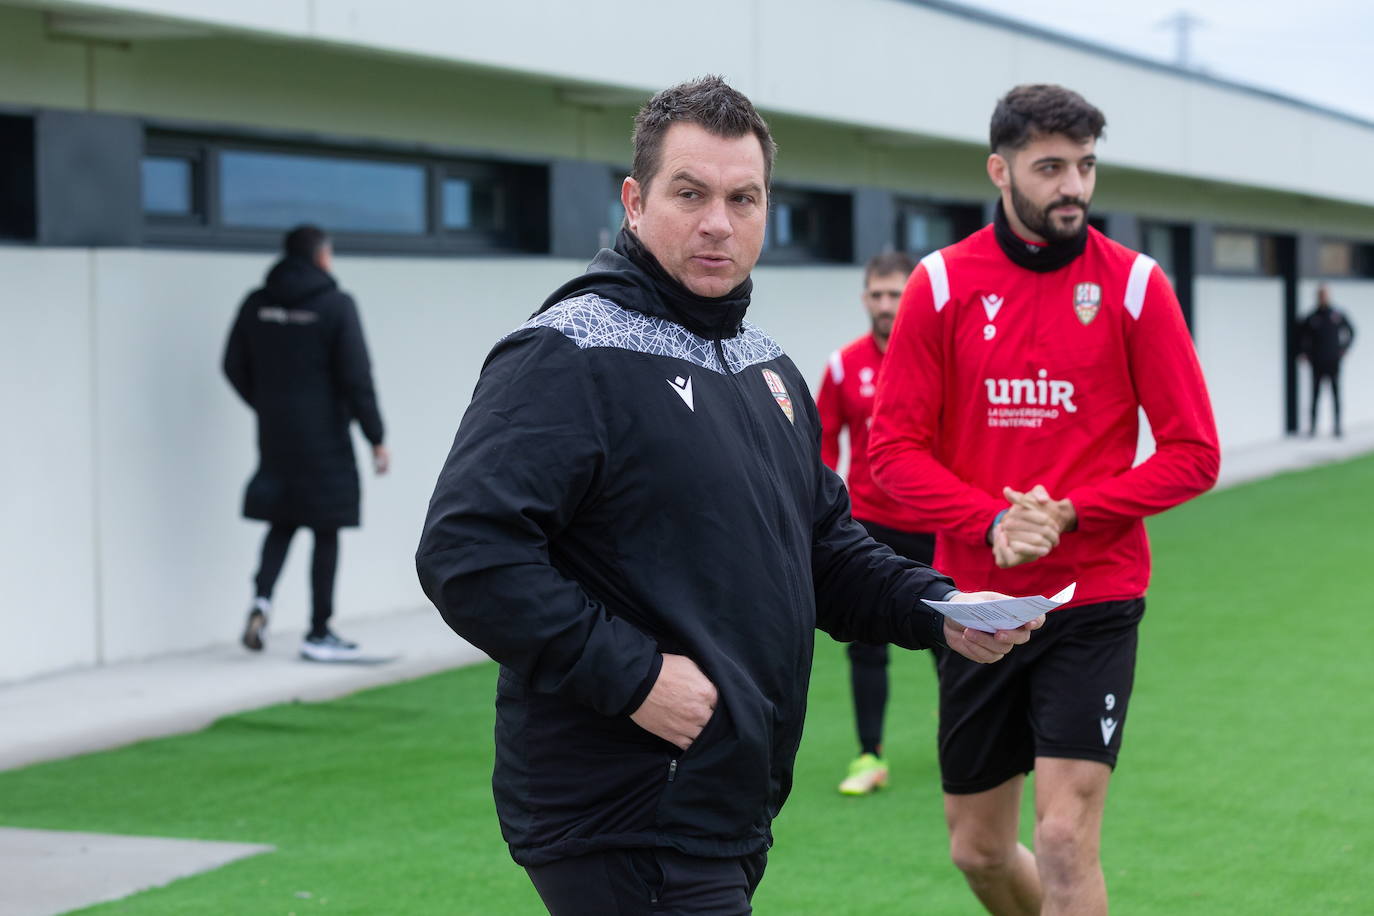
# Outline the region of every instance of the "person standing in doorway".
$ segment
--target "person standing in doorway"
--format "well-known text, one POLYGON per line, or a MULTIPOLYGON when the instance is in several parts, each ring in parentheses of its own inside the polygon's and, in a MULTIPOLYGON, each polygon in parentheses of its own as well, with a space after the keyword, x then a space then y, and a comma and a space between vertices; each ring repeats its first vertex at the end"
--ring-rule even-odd
POLYGON ((1299 356, 1308 362, 1311 368, 1312 387, 1309 420, 1309 436, 1315 436, 1319 395, 1324 381, 1330 384, 1334 411, 1334 435, 1338 438, 1342 436, 1340 386, 1340 366, 1355 337, 1355 330, 1345 313, 1331 304, 1328 288, 1324 284, 1318 287, 1316 308, 1300 323, 1298 337, 1299 356))
MULTIPOLYGON (((854 517, 876 541, 888 545, 896 554, 929 566, 933 559, 934 535, 918 531, 910 511, 879 488, 872 480, 867 457, 869 424, 878 375, 905 285, 917 262, 905 252, 887 252, 871 258, 865 269, 862 301, 871 321, 871 331, 832 354, 816 400, 822 427, 822 460, 833 470, 839 465, 841 430, 849 431, 849 465, 847 483, 854 517)), ((846 777, 838 786, 841 794, 862 796, 888 785, 889 766, 882 754, 885 710, 889 694, 888 644, 854 641, 846 645, 859 745, 859 756, 850 763, 846 777)))
POLYGON ((317 226, 301 225, 284 235, 283 256, 268 272, 264 286, 250 293, 238 311, 224 353, 223 370, 240 397, 257 415, 260 463, 245 492, 244 517, 269 522, 242 642, 252 652, 264 648, 273 591, 294 533, 303 526, 314 531, 314 553, 311 571, 312 607, 311 626, 300 648, 300 656, 311 661, 349 661, 359 658, 359 648, 330 630, 340 529, 360 524, 360 487, 349 427, 356 419, 371 446, 375 473, 386 474, 390 461, 358 310, 352 297, 340 290, 331 272, 333 252, 329 236, 317 226))

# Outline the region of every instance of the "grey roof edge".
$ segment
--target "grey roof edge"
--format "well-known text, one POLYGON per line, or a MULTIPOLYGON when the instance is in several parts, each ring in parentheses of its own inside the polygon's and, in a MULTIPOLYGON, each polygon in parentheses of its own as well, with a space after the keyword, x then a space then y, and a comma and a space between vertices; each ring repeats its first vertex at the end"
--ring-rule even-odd
POLYGON ((1057 31, 993 12, 967 6, 954 0, 898 0, 907 4, 924 7, 1022 34, 1029 35, 1133 65, 1225 89, 1237 91, 1346 122, 1367 129, 1374 130, 1374 121, 1354 114, 1307 101, 1276 91, 1186 68, 1057 31))

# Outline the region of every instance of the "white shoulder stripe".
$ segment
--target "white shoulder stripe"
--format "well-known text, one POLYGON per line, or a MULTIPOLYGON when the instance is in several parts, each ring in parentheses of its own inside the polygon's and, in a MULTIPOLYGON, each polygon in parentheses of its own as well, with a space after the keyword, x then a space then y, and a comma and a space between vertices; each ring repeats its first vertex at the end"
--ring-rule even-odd
POLYGON ((1126 308, 1133 318, 1138 320, 1143 309, 1149 278, 1157 261, 1144 254, 1138 254, 1132 266, 1127 285, 1124 302, 1126 308))
POLYGON ((842 384, 844 377, 844 369, 841 352, 836 349, 829 358, 829 365, 832 382, 837 385, 842 384))
POLYGON ((925 267, 931 283, 935 311, 940 312, 950 299, 948 276, 946 266, 941 253, 937 250, 923 258, 920 263, 925 267))

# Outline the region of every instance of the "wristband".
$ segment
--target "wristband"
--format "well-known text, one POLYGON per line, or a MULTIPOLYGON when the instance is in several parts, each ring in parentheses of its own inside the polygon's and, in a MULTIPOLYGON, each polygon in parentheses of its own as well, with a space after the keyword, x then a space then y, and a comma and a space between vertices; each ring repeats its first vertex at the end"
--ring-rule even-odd
POLYGON ((987 530, 985 536, 985 541, 990 545, 992 544, 993 534, 998 525, 1010 509, 1004 509, 997 513, 987 530))

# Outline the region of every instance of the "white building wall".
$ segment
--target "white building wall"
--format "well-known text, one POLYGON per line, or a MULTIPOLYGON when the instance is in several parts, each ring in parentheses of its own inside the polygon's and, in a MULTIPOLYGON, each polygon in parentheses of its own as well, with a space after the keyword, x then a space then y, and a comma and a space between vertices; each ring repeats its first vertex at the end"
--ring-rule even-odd
MULTIPOLYGON (((1344 280, 1306 280, 1299 283, 1299 320, 1315 309, 1317 286, 1323 284, 1327 285, 1333 305, 1344 311, 1356 330, 1356 339, 1341 368, 1342 416, 1343 426, 1347 429, 1374 423, 1374 281, 1344 280)), ((1311 390, 1311 369, 1304 363, 1299 368, 1298 385, 1299 427, 1303 432, 1307 432, 1311 390)), ((1318 430, 1324 434, 1331 431, 1333 418, 1330 389, 1323 391, 1319 405, 1318 430)))
POLYGON ((92 398, 92 349, 88 287, 91 274, 90 254, 83 250, 0 248, 0 391, 6 432, 0 454, 0 626, 0 682, 62 668, 92 665, 99 660, 97 626, 99 607, 94 534, 94 454, 92 398))
POLYGON ((1275 441, 1284 434, 1284 350, 1283 287, 1281 278, 1198 277, 1194 286, 1194 335, 1217 421, 1222 451, 1275 441))
MULTIPOLYGON (((241 491, 255 464, 253 417, 224 381, 219 366, 225 334, 241 295, 258 283, 272 258, 264 255, 150 250, 74 250, 0 248, 0 267, 10 291, 0 305, 0 387, 18 393, 9 418, 27 446, 0 450, 0 479, 17 482, 0 493, 0 514, 23 523, 0 526, 0 569, 9 592, 1 614, 12 638, 0 644, 0 682, 71 667, 128 660, 231 641, 242 623, 264 525, 240 518, 241 491)), ((392 474, 378 479, 363 465, 363 527, 343 534, 336 604, 343 631, 351 619, 424 604, 411 559, 432 486, 490 346, 529 315, 549 291, 582 268, 582 262, 541 258, 463 259, 340 257, 337 276, 360 303, 394 462, 392 474)), ((1272 441, 1283 433, 1282 286, 1276 279, 1201 277, 1194 288, 1198 347, 1226 449, 1272 441)), ((866 331, 859 267, 759 267, 751 319, 777 337, 814 387, 832 350, 866 331)), ((279 584, 273 636, 295 640, 307 623, 309 536, 299 536, 279 584)), ((1348 425, 1374 421, 1374 366, 1358 345, 1347 366, 1348 425)), ((1374 283, 1331 283, 1333 298, 1374 334, 1374 283)), ((1310 303, 1315 284, 1307 283, 1302 298, 1310 303)))

